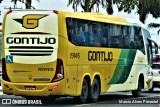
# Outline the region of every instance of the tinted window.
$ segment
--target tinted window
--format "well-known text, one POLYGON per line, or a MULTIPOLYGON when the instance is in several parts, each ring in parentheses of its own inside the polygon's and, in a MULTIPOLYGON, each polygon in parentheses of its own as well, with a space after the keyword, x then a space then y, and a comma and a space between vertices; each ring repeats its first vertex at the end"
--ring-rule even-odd
POLYGON ((140 27, 136 27, 119 25, 106 23, 90 21, 91 20, 86 20, 71 18, 67 18, 66 20, 68 36, 70 42, 78 46, 83 46, 98 47, 102 47, 117 48, 134 49, 138 49, 145 53, 144 50, 144 45, 142 33, 140 27))
POLYGON ((74 44, 78 46, 88 46, 95 47, 93 46, 98 47, 107 47, 107 34, 106 34, 107 32, 105 28, 101 28, 103 27, 103 24, 101 23, 96 22, 87 20, 82 20, 70 18, 68 18, 66 19, 67 25, 67 29, 69 41, 74 44))

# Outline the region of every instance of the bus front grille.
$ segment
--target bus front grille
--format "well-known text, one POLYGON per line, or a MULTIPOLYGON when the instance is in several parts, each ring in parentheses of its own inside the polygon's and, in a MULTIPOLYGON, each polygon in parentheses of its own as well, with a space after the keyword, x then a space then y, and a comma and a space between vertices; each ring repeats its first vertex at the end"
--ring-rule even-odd
POLYGON ((11 55, 22 56, 48 56, 52 54, 53 52, 53 47, 49 46, 10 46, 9 49, 9 51, 11 55))

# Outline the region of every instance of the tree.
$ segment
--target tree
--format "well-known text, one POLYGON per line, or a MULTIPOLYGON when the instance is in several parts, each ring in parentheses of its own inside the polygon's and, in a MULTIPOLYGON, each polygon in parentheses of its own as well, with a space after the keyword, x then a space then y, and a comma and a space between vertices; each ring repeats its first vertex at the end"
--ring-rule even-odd
POLYGON ((96 6, 96 11, 99 12, 99 7, 101 4, 102 8, 106 9, 107 13, 109 14, 113 14, 112 0, 69 0, 68 3, 68 5, 66 6, 72 5, 72 9, 73 7, 74 11, 77 11, 77 7, 80 6, 82 7, 80 8, 82 8, 84 12, 89 12, 93 11, 96 6))
POLYGON ((160 10, 159 12, 160 8, 160 4, 159 0, 113 0, 113 3, 117 5, 119 11, 123 11, 126 12, 131 13, 132 10, 136 8, 137 10, 138 15, 139 13, 139 18, 142 23, 145 23, 145 21, 147 17, 148 14, 152 14, 154 18, 156 18, 160 17, 160 10))
MULTIPOLYGON (((32 1, 33 0, 24 0, 26 1, 22 0, 11 0, 11 2, 14 2, 14 9, 16 7, 17 1, 21 2, 21 3, 25 4, 25 8, 28 9, 32 9, 30 8, 36 9, 31 5, 32 1)), ((40 0, 36 0, 38 1, 40 0)))
MULTIPOLYGON (((150 28, 160 28, 160 24, 160 23, 151 23, 147 26, 150 28)), ((160 29, 159 29, 157 33, 158 34, 160 34, 160 29)))

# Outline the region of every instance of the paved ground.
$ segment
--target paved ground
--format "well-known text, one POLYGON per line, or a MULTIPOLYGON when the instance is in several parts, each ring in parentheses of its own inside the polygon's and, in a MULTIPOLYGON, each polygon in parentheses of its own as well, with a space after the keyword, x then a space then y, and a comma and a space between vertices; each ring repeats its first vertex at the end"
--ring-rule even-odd
POLYGON ((99 98, 99 101, 96 103, 81 104, 77 103, 73 97, 62 97, 56 100, 54 103, 52 99, 43 98, 45 99, 38 100, 36 100, 40 102, 39 103, 38 105, 36 104, 17 104, 18 102, 18 100, 25 101, 26 101, 26 99, 22 97, 18 96, 10 95, 3 95, 5 94, 0 95, 0 107, 5 106, 26 106, 38 106, 36 107, 43 106, 58 106, 71 107, 75 106, 92 107, 136 107, 160 107, 160 89, 155 89, 154 92, 150 93, 149 94, 148 90, 144 90, 141 97, 132 97, 131 92, 122 92, 110 93, 103 95, 102 94, 99 98), (5 105, 7 104, 2 104, 2 100, 4 99, 4 100, 8 99, 12 101, 11 104, 5 105))

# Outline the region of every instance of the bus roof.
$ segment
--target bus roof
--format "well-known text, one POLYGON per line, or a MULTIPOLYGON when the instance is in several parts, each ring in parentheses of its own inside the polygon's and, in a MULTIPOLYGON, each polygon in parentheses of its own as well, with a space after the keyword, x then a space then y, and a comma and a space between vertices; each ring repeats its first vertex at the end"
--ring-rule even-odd
MULTIPOLYGON (((110 23, 117 24, 126 25, 133 26, 137 26, 141 27, 145 29, 147 29, 147 27, 141 22, 139 20, 128 18, 117 16, 100 13, 92 12, 71 12, 67 11, 55 10, 59 13, 63 15, 65 16, 63 17, 70 17, 82 19, 96 21, 100 21, 110 23)), ((36 11, 41 12, 53 12, 53 10, 42 10, 34 9, 36 10, 30 9, 22 10, 14 9, 13 12, 26 12, 24 11, 28 12, 30 11, 34 12, 32 11, 38 12, 36 11)))
POLYGON ((88 20, 92 20, 106 22, 110 23, 119 24, 133 26, 137 26, 141 27, 145 29, 147 29, 147 27, 141 22, 139 20, 128 18, 117 16, 100 13, 92 12, 72 12, 62 11, 58 11, 58 13, 60 12, 64 13, 65 17, 70 17, 84 19, 88 20))

